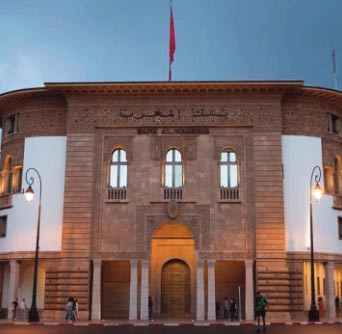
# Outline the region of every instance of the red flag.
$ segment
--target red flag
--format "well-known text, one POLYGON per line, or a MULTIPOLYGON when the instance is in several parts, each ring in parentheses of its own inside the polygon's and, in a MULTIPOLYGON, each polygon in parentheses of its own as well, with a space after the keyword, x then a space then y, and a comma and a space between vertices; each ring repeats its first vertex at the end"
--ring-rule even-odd
POLYGON ((170 31, 169 50, 169 60, 170 64, 173 62, 174 58, 174 54, 176 47, 175 32, 174 28, 174 24, 172 8, 171 3, 170 5, 170 31))

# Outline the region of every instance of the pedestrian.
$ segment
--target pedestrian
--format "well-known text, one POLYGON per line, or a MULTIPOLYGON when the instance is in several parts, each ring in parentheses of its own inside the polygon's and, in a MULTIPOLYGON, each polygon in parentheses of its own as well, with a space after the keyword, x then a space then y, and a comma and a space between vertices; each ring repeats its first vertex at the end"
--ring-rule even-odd
POLYGON ((148 305, 149 319, 152 320, 153 316, 153 301, 151 296, 148 296, 148 305))
POLYGON ((339 296, 336 296, 335 299, 335 303, 336 317, 340 316, 339 315, 340 305, 340 300, 339 296))
POLYGON ((73 298, 71 297, 69 297, 66 305, 66 315, 65 320, 68 321, 66 320, 72 321, 73 319, 73 298))
POLYGON ((256 309, 257 327, 257 332, 260 332, 260 317, 262 318, 263 324, 263 332, 267 331, 266 330, 266 324, 265 320, 267 307, 267 299, 262 295, 260 291, 257 292, 255 311, 256 309))
POLYGON ((20 305, 20 309, 21 317, 24 321, 26 318, 27 307, 26 303, 25 298, 22 298, 20 305))
POLYGON ((224 297, 223 306, 224 314, 224 318, 227 319, 228 319, 228 315, 229 305, 228 297, 224 297))
POLYGON ((216 311, 216 319, 219 319, 221 316, 221 306, 219 301, 216 301, 215 307, 216 311))
POLYGON ((11 307, 12 311, 12 319, 13 321, 16 320, 18 305, 19 305, 18 302, 18 298, 15 298, 15 299, 12 303, 11 307))
POLYGON ((230 320, 233 321, 234 321, 235 318, 237 321, 236 312, 236 304, 235 299, 231 298, 233 299, 230 299, 230 310, 229 308, 230 316, 230 320))
POLYGON ((80 320, 79 317, 79 305, 77 297, 75 300, 74 298, 74 306, 75 304, 74 308, 75 306, 74 313, 74 319, 76 320, 80 320))
POLYGON ((324 301, 322 297, 320 295, 318 298, 318 304, 319 316, 320 318, 324 317, 325 310, 324 301))

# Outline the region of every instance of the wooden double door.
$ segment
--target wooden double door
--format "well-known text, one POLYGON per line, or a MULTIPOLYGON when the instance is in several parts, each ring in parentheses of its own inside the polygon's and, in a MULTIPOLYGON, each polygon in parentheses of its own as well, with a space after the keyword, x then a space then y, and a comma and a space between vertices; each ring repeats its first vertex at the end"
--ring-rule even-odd
POLYGON ((162 268, 161 283, 161 311, 163 315, 174 316, 178 316, 189 315, 191 312, 191 280, 190 267, 183 261, 178 259, 174 259, 167 262, 162 268))

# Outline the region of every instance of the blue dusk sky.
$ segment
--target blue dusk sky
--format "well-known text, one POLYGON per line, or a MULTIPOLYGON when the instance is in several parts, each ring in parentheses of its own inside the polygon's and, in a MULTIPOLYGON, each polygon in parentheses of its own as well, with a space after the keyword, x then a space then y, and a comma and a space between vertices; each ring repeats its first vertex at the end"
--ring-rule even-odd
MULTIPOLYGON (((168 77, 169 47, 169 30, 170 0, 0 0, 0 93, 17 89, 43 86, 43 82, 78 81, 166 81, 168 77)), ((174 81, 229 80, 304 80, 306 85, 335 88, 332 61, 333 42, 337 53, 337 68, 340 80, 338 88, 342 89, 342 0, 172 0, 176 39, 176 48, 172 69, 174 81)))

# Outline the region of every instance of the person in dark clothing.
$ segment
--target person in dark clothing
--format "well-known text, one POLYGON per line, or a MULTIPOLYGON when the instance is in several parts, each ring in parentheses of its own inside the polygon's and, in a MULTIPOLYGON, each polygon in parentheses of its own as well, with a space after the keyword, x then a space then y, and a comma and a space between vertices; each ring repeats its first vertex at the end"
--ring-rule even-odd
POLYGON ((149 319, 152 320, 153 314, 153 301, 151 296, 149 296, 148 299, 148 307, 149 315, 149 319))
POLYGON ((257 332, 260 332, 260 317, 262 318, 263 324, 263 330, 265 333, 266 329, 266 325, 265 320, 266 315, 267 299, 263 296, 262 295, 260 291, 257 292, 255 311, 256 309, 257 327, 257 332))
POLYGON ((219 301, 216 301, 215 305, 216 315, 216 319, 219 319, 221 316, 221 306, 219 301))
POLYGON ((12 302, 12 319, 13 321, 16 320, 17 311, 19 303, 18 305, 18 298, 14 298, 16 299, 12 302))
POLYGON ((230 310, 229 308, 230 316, 230 320, 233 321, 235 320, 233 319, 237 319, 236 314, 236 304, 235 299, 231 298, 233 299, 230 299, 230 310))
POLYGON ((335 303, 336 317, 340 316, 339 315, 340 307, 340 299, 337 295, 335 298, 335 303))

